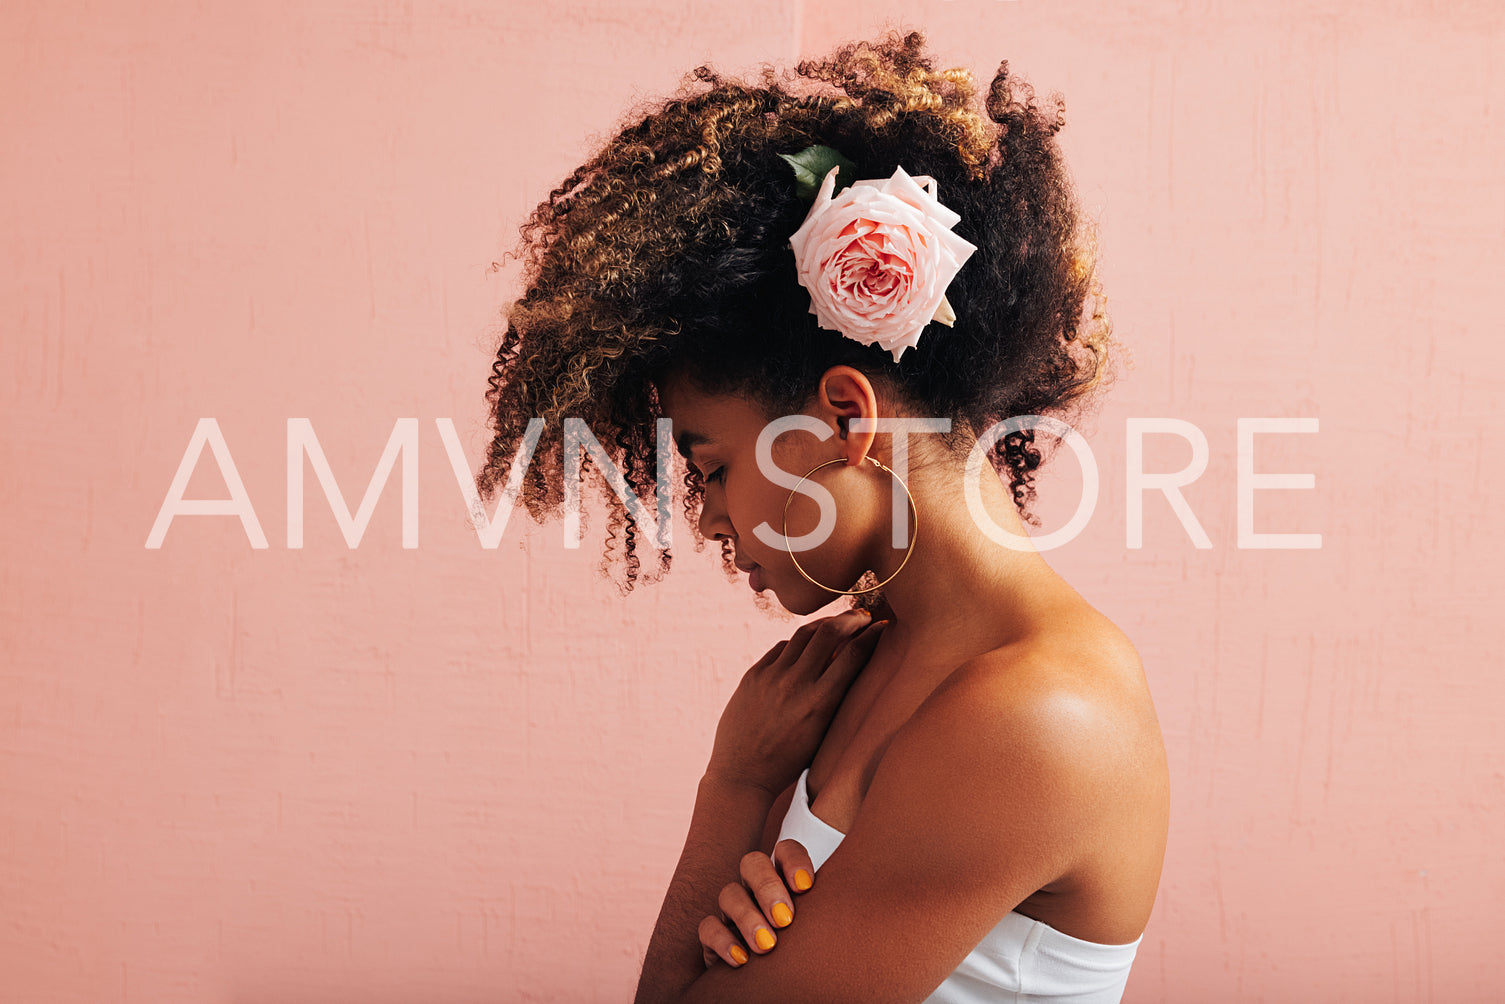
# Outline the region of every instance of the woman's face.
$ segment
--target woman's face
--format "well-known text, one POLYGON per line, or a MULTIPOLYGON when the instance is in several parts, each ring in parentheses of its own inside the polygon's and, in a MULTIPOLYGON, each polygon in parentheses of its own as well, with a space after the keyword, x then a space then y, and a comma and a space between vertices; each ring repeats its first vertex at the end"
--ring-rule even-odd
MULTIPOLYGON (((699 529, 706 538, 731 540, 737 562, 755 590, 772 590, 785 608, 799 614, 812 613, 840 596, 811 583, 796 569, 787 548, 767 545, 753 530, 766 521, 768 533, 781 534, 790 489, 772 482, 757 461, 757 441, 770 420, 756 403, 739 396, 705 394, 686 380, 673 378, 660 387, 660 403, 682 455, 704 480, 705 490, 699 529)), ((864 542, 878 514, 872 511, 874 498, 887 498, 859 482, 862 473, 843 464, 830 464, 810 478, 832 492, 836 502, 836 524, 830 536, 816 548, 798 551, 800 568, 818 581, 840 589, 850 588, 867 567, 863 560, 864 542)), ((772 442, 772 461, 791 484, 819 464, 842 456, 848 444, 837 433, 843 408, 818 399, 806 412, 829 425, 832 434, 823 441, 809 431, 788 431, 772 442)), ((802 490, 788 506, 788 536, 797 537, 816 529, 820 507, 802 490)))

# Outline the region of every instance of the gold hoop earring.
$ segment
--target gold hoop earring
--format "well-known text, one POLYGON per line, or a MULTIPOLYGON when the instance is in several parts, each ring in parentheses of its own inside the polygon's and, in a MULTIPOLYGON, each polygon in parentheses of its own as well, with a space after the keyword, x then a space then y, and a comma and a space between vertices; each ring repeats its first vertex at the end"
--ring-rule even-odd
POLYGON ((903 560, 895 571, 876 585, 864 589, 854 590, 834 589, 815 580, 802 568, 789 545, 787 521, 789 507, 799 487, 817 471, 832 464, 845 462, 845 458, 839 457, 816 466, 803 477, 791 491, 784 508, 782 531, 786 548, 797 571, 810 582, 830 592, 845 595, 856 595, 871 592, 880 588, 895 577, 907 563, 914 547, 918 529, 918 510, 907 484, 892 470, 868 454, 866 459, 882 470, 892 475, 905 490, 914 519, 913 531, 910 535, 910 543, 903 560))

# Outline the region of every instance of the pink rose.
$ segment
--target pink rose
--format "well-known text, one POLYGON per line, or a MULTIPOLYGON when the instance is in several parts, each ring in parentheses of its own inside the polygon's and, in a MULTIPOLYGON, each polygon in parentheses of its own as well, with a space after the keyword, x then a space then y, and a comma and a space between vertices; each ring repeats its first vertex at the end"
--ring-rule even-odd
POLYGON ((832 197, 838 169, 833 167, 827 174, 804 222, 791 239, 800 283, 809 290, 818 324, 867 345, 877 344, 890 351, 896 363, 907 348, 916 344, 925 326, 933 319, 949 326, 956 318, 945 296, 947 287, 976 247, 950 230, 961 217, 938 201, 935 181, 928 177, 911 178, 901 167, 887 180, 859 180, 832 197))

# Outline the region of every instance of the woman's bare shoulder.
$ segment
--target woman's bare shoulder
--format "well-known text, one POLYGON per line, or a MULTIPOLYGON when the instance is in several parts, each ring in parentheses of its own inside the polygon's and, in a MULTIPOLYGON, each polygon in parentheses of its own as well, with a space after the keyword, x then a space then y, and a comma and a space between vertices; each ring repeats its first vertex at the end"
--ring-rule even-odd
POLYGON ((1110 619, 1084 601, 1061 605, 1006 643, 967 659, 944 680, 946 686, 986 687, 991 684, 1001 686, 1007 693, 1038 694, 1040 687, 1048 691, 1064 689, 1103 689, 1143 684, 1144 670, 1138 651, 1125 633, 1110 619))
POLYGON ((1028 633, 1009 643, 974 656, 955 668, 926 699, 928 714, 916 714, 909 724, 914 728, 946 733, 959 729, 1005 730, 1017 736, 1058 737, 1051 745, 1063 755, 1110 758, 1115 746, 1151 725, 1158 729, 1139 654, 1127 636, 1111 620, 1083 602, 1063 611, 1042 628, 1028 633), (1081 746, 1081 739, 1115 737, 1119 743, 1081 746))

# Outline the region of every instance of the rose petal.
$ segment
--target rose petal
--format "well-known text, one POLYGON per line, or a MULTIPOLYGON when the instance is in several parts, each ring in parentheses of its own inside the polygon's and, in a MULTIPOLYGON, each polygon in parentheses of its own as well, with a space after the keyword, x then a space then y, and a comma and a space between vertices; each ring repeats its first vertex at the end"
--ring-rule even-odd
POLYGON ((865 344, 883 346, 898 361, 905 350, 914 346, 930 321, 949 324, 956 318, 945 296, 946 287, 976 248, 949 229, 961 216, 938 202, 934 178, 913 178, 899 167, 890 179, 863 179, 834 194, 835 169, 828 173, 805 220, 789 242, 796 255, 797 278, 811 293, 811 310, 820 326, 839 331, 865 344))

